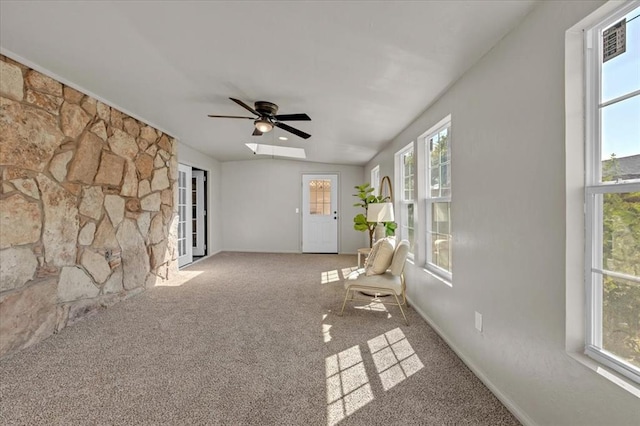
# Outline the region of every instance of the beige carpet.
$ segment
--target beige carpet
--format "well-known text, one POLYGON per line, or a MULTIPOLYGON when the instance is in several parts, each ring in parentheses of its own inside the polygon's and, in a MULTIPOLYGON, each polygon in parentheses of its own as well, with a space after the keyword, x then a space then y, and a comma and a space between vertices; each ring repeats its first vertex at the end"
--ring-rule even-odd
POLYGON ((280 254, 222 253, 186 268, 191 279, 180 286, 155 288, 77 323, 35 346, 0 360, 0 424, 113 424, 336 425, 518 425, 517 421, 468 369, 412 308, 407 311, 410 326, 405 326, 396 307, 364 303, 348 306, 343 317, 335 316, 341 305, 343 270, 356 265, 356 256, 280 254))

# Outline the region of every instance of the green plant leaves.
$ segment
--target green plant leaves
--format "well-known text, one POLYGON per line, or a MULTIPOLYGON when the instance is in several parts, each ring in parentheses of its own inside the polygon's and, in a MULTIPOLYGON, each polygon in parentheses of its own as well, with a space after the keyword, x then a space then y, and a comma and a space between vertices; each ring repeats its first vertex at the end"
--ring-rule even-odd
POLYGON ((370 230, 370 225, 369 221, 368 223, 364 214, 359 214, 354 217, 354 229, 359 231, 363 231, 370 230))
MULTIPOLYGON (((367 183, 353 187, 359 192, 357 194, 353 194, 353 196, 358 197, 361 201, 352 205, 355 207, 361 207, 367 210, 369 204, 387 202, 390 198, 389 196, 373 195, 374 189, 367 183)), ((372 235, 374 229, 377 223, 373 222, 367 222, 365 214, 360 213, 354 217, 354 229, 358 231, 368 231, 372 235)), ((395 235, 395 231, 398 225, 394 222, 384 222, 387 237, 389 236, 395 235)))
POLYGON ((386 222, 384 223, 385 227, 385 235, 387 236, 391 236, 395 235, 395 231, 397 228, 397 223, 393 222, 386 222))

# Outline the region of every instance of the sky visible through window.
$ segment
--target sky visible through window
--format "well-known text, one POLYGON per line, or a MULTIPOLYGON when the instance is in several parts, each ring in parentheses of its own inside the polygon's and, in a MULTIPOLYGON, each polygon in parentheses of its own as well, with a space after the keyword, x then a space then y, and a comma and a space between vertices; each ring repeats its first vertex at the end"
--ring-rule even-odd
MULTIPOLYGON (((623 95, 640 89, 640 8, 637 8, 626 16, 626 52, 608 61, 602 65, 602 103, 623 95)), ((640 96, 635 96, 631 98, 606 107, 602 109, 602 160, 607 160, 613 153, 618 158, 640 154, 640 96)))

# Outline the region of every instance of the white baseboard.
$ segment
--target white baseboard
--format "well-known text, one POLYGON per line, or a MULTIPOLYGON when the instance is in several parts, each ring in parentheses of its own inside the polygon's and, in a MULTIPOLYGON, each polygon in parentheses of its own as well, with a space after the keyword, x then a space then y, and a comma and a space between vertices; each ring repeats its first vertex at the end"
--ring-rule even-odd
MULTIPOLYGON (((322 254, 320 253, 305 253, 300 251, 290 250, 274 250, 240 249, 223 249, 213 254, 216 254, 222 252, 252 253, 263 253, 286 254, 322 254)), ((357 252, 339 252, 336 254, 343 255, 357 255, 357 252)))
POLYGON ((462 352, 451 341, 446 335, 425 312, 421 309, 407 296, 409 304, 429 325, 445 342, 456 354, 464 363, 500 401, 524 426, 538 426, 523 410, 493 384, 485 374, 462 352))
POLYGON ((302 254, 298 251, 290 250, 265 250, 249 248, 245 249, 237 248, 231 249, 224 249, 219 252, 242 253, 261 253, 282 254, 302 254))
POLYGON ((183 265, 186 267, 205 260, 221 252, 221 250, 218 250, 218 251, 211 253, 201 257, 198 259, 193 261, 193 262, 186 265, 183 265))

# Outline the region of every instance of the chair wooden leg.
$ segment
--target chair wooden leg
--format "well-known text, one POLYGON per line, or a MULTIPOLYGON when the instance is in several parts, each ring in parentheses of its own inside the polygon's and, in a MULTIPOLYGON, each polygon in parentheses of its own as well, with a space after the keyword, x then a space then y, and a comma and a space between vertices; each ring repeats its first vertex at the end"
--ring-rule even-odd
POLYGON ((348 288, 346 292, 345 291, 345 296, 339 316, 342 316, 343 314, 344 309, 347 301, 347 299, 350 293, 350 291, 348 288))
POLYGON ((406 317, 403 308, 402 310, 402 305, 401 305, 397 296, 394 292, 393 294, 396 300, 398 306, 401 312, 407 326, 409 325, 408 321, 406 317))

